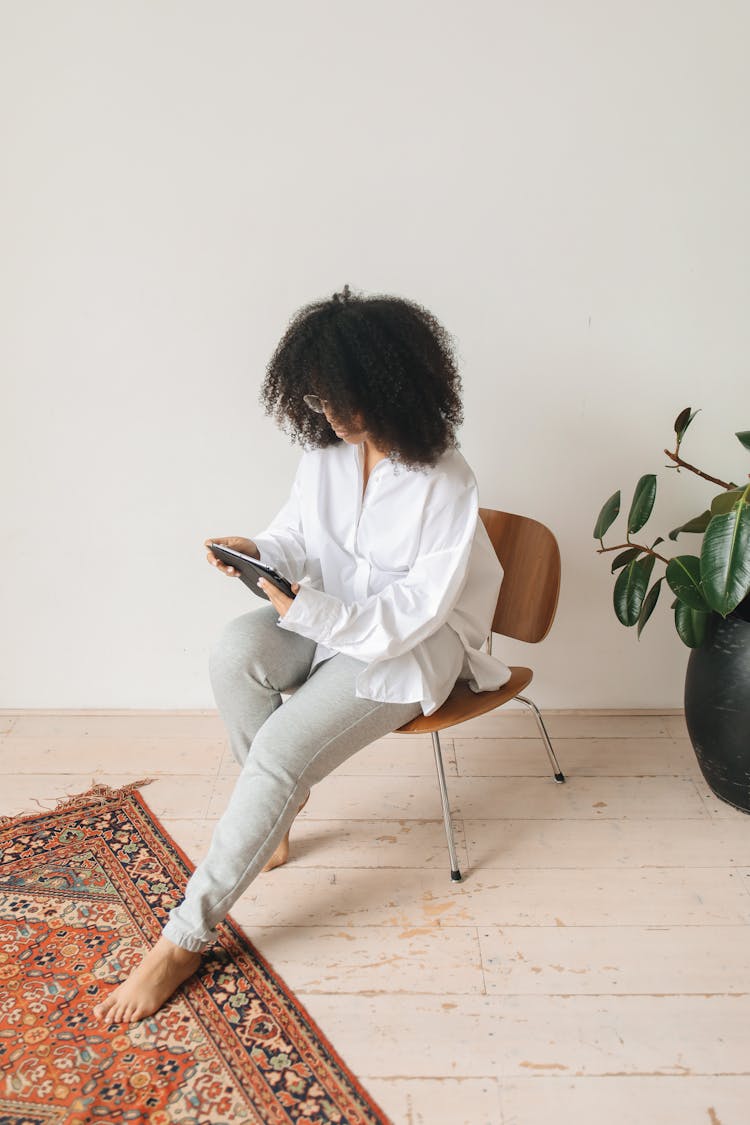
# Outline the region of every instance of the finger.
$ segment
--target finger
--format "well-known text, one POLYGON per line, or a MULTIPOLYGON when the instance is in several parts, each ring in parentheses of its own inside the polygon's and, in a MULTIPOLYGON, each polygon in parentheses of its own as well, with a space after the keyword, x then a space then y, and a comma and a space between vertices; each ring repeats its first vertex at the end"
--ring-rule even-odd
POLYGON ((264 578, 260 578, 257 583, 267 595, 272 604, 277 610, 280 608, 278 602, 278 592, 275 586, 264 578))
POLYGON ((239 576, 239 571, 232 567, 224 563, 220 560, 209 550, 207 557, 209 562, 221 571, 229 576, 239 576))
POLYGON ((224 563, 214 555, 212 551, 208 550, 207 557, 208 561, 223 572, 232 575, 237 573, 233 568, 224 563))

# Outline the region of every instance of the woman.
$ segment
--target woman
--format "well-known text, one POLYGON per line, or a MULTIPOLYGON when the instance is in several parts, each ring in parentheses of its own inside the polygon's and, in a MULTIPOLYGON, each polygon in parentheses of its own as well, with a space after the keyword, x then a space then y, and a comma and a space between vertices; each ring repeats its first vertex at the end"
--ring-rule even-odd
MULTIPOLYGON (((172 911, 160 939, 126 980, 93 1010, 110 1021, 137 1020, 154 1012, 199 965, 201 952, 215 941, 217 926, 256 875, 287 861, 289 827, 316 784, 357 751, 422 713, 430 714, 442 704, 460 677, 475 691, 497 689, 511 676, 508 666, 480 649, 489 633, 503 573, 479 514, 476 479, 458 449, 454 431, 462 419, 459 378, 448 333, 424 307, 397 297, 354 297, 347 286, 331 299, 306 305, 293 317, 270 362, 260 399, 292 439, 304 445, 289 499, 268 528, 250 540, 231 537, 214 540, 267 562, 292 582, 293 599, 260 579, 269 602, 230 621, 211 651, 209 668, 218 709, 227 727, 231 751, 242 768, 226 811, 215 829, 208 854, 188 882, 183 902, 172 911), (296 689, 283 706, 280 693, 296 689)), ((237 574, 208 551, 208 561, 230 576, 237 574)))

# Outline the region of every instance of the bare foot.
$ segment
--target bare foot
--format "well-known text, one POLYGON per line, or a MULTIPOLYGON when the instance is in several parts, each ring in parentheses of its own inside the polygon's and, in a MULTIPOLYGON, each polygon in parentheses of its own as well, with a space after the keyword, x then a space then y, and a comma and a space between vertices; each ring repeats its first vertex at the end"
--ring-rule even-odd
POLYGON ((201 954, 188 951, 162 936, 123 983, 116 988, 94 1007, 93 1012, 97 1018, 106 1017, 108 1022, 122 1022, 139 1020, 157 1011, 179 986, 197 970, 201 960, 201 954))
MULTIPOLYGON (((289 830, 279 844, 275 851, 266 864, 262 869, 264 872, 272 869, 287 862, 289 854, 289 830)), ((307 796, 299 807, 298 812, 302 810, 311 796, 309 790, 307 796)))

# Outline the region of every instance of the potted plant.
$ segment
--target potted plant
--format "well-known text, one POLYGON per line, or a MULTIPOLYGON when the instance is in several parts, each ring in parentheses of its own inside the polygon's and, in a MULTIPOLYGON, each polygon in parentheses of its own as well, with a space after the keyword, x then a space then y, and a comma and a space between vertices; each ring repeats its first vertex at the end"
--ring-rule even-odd
MULTIPOLYGON (((654 549, 665 540, 658 536, 650 546, 633 542, 631 536, 642 529, 652 514, 656 493, 656 474, 646 474, 638 480, 628 514, 625 543, 604 547, 603 537, 620 513, 620 490, 609 498, 600 511, 593 534, 601 545, 597 553, 619 551, 612 563, 612 573, 619 571, 614 587, 613 601, 616 618, 627 627, 636 626, 638 639, 657 603, 664 580, 675 596, 671 604, 676 630, 683 643, 690 648, 685 685, 685 715, 688 732, 705 780, 717 796, 745 812, 750 812, 750 483, 739 484, 707 474, 686 461, 679 455, 683 438, 697 412, 686 407, 674 422, 675 450, 664 449, 675 471, 687 470, 720 489, 703 512, 668 533, 673 542, 683 533, 703 536, 698 553, 668 557, 654 549), (665 572, 648 588, 656 561, 665 564, 665 572)), ((750 451, 750 430, 735 433, 742 446, 750 451)))

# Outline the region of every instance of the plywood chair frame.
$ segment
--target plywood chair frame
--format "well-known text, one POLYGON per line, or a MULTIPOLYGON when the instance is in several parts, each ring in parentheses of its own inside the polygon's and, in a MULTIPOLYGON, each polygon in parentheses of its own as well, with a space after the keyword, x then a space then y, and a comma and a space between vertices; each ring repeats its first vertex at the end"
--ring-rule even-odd
MULTIPOLYGON (((554 534, 544 524, 525 516, 480 507, 479 512, 504 571, 503 579, 490 631, 485 641, 487 650, 491 654, 493 633, 530 642, 538 642, 546 636, 553 622, 558 603, 561 577, 560 551, 554 534)), ((400 728, 394 733, 431 733, 449 853, 451 879, 459 882, 462 878, 456 851, 439 731, 495 709, 515 698, 532 711, 551 763, 555 782, 563 783, 565 778, 556 757, 540 711, 534 702, 522 693, 534 677, 532 669, 511 665, 511 678, 496 691, 473 693, 465 681, 458 681, 442 706, 430 716, 420 715, 400 728)))

